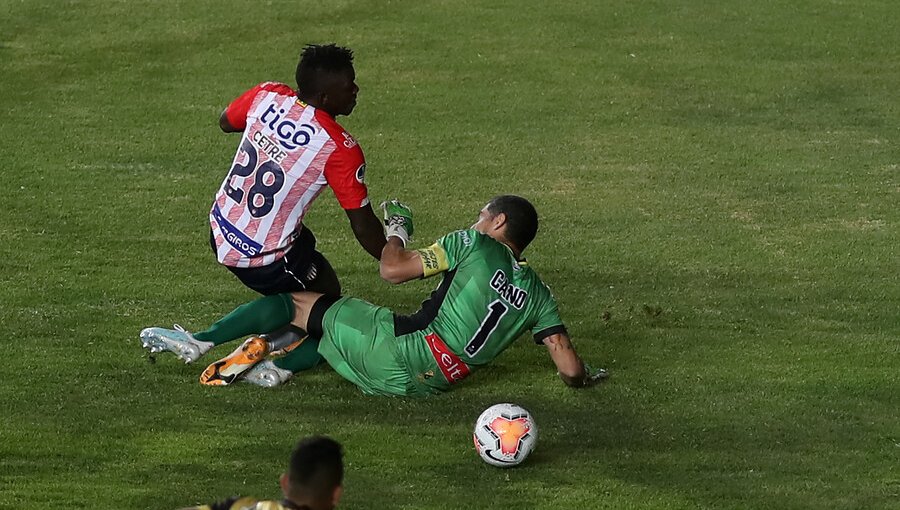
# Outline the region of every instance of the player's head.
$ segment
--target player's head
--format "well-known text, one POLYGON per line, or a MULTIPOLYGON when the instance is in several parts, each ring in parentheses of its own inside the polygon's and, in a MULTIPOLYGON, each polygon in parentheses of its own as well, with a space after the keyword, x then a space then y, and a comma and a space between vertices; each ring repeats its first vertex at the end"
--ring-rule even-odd
POLYGON ((536 235, 538 227, 538 215, 533 205, 527 199, 514 195, 502 195, 492 198, 479 214, 479 220, 471 227, 476 230, 511 246, 517 254, 525 250, 536 235))
POLYGON ((280 481, 282 490, 287 499, 298 505, 305 505, 315 510, 333 508, 338 504, 342 491, 343 469, 343 454, 341 445, 332 439, 320 435, 301 440, 292 452, 288 472, 283 474, 280 481))
POLYGON ((334 116, 350 114, 355 106, 359 89, 355 82, 355 72, 353 66, 353 53, 350 49, 331 44, 325 45, 306 45, 302 51, 296 72, 297 89, 300 99, 315 107, 323 110, 334 116))

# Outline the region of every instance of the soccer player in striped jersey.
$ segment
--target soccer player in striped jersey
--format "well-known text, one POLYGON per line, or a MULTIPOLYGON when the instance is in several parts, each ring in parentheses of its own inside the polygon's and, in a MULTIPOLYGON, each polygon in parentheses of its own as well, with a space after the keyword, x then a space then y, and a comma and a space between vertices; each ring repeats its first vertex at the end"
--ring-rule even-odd
POLYGON ((305 47, 296 72, 297 91, 282 83, 266 82, 253 87, 228 105, 220 117, 220 127, 227 132, 242 132, 242 137, 231 167, 216 196, 210 212, 211 241, 219 262, 227 267, 250 288, 266 295, 308 289, 311 282, 331 293, 339 293, 339 284, 332 268, 315 249, 315 238, 302 222, 304 215, 325 186, 330 186, 347 214, 353 231, 360 245, 377 260, 385 243, 381 223, 372 210, 364 181, 366 164, 358 142, 334 120, 338 116, 351 114, 356 104, 358 91, 350 50, 332 45, 305 47))
POLYGON ((342 494, 343 468, 343 454, 341 445, 332 439, 321 436, 301 440, 293 450, 287 472, 281 475, 280 481, 283 497, 282 501, 272 501, 258 500, 248 497, 233 497, 213 504, 187 508, 182 510, 331 510, 336 507, 342 494))
MULTIPOLYGON (((219 261, 248 287, 266 296, 295 291, 310 290, 332 295, 340 295, 340 283, 330 263, 316 248, 316 238, 302 221, 313 201, 329 185, 346 214, 357 242, 377 260, 385 243, 381 221, 372 211, 365 182, 366 162, 358 142, 335 121, 336 116, 350 115, 356 104, 358 91, 351 50, 331 44, 305 46, 296 70, 297 90, 283 83, 263 82, 251 88, 229 104, 221 114, 219 122, 222 131, 243 133, 229 171, 216 194, 209 216, 211 246, 219 261)), ((176 329, 148 328, 141 333, 142 344, 153 352, 172 351, 187 363, 194 361, 215 345, 215 337, 203 332, 192 335, 176 325, 176 329), (181 349, 180 340, 192 342, 187 350, 181 349)), ((200 379, 207 384, 227 383, 229 364, 255 356, 256 342, 211 365, 200 379)), ((288 348, 297 346, 304 333, 286 327, 269 336, 275 343, 288 348)), ((292 368, 291 356, 278 361, 282 367, 292 368)))
MULTIPOLYGON (((367 394, 416 396, 446 392, 479 368, 488 364, 525 332, 530 331, 536 344, 545 346, 565 385, 583 387, 606 377, 606 371, 587 368, 574 349, 559 314, 556 299, 521 254, 537 233, 538 219, 536 211, 525 198, 505 195, 493 198, 479 213, 478 221, 468 229, 450 233, 428 248, 413 250, 405 248, 413 226, 410 209, 395 201, 384 205, 388 239, 380 259, 380 275, 392 284, 442 274, 442 281, 417 313, 405 316, 358 299, 304 292, 274 296, 243 305, 211 327, 234 338, 253 332, 238 327, 248 327, 256 317, 265 317, 271 327, 291 322, 310 333, 303 356, 309 368, 324 361, 367 394)), ((274 385, 283 383, 293 375, 266 361, 243 364, 248 371, 246 377, 262 378, 274 385)))

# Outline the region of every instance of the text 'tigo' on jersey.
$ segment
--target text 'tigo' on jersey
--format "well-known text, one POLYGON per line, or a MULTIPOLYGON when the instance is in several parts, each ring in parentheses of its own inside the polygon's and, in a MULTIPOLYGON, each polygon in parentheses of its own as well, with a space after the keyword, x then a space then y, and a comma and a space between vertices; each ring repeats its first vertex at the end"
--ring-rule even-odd
POLYGON ((230 267, 254 267, 271 264, 289 250, 300 231, 302 219, 312 203, 325 186, 330 186, 344 210, 365 207, 370 202, 365 181, 365 157, 356 140, 339 125, 331 115, 299 100, 293 89, 282 83, 266 82, 255 86, 233 101, 226 109, 227 118, 232 127, 245 130, 231 167, 216 195, 209 217, 219 262, 230 267))

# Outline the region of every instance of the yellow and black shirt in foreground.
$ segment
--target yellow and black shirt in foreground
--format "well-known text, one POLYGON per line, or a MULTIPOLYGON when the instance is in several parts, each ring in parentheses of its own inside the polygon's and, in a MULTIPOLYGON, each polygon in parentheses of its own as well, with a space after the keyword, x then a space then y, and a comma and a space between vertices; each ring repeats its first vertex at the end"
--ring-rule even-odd
POLYGON ((262 501, 252 498, 245 497, 241 498, 234 497, 209 505, 205 505, 187 508, 182 510, 308 510, 308 507, 295 505, 289 501, 262 501))

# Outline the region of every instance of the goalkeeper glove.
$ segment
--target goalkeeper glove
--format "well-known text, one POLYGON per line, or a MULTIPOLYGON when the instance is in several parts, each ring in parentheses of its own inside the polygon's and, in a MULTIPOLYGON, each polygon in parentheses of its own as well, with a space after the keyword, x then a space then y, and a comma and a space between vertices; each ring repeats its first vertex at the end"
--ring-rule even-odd
POLYGON ((413 234, 413 223, 411 209, 394 198, 393 200, 381 203, 381 207, 383 211, 386 238, 395 237, 400 238, 405 248, 413 234))
POLYGON ((584 369, 586 373, 584 382, 584 386, 591 386, 598 383, 603 381, 609 377, 609 374, 607 370, 601 368, 599 369, 594 369, 589 365, 585 363, 584 365, 584 369))

